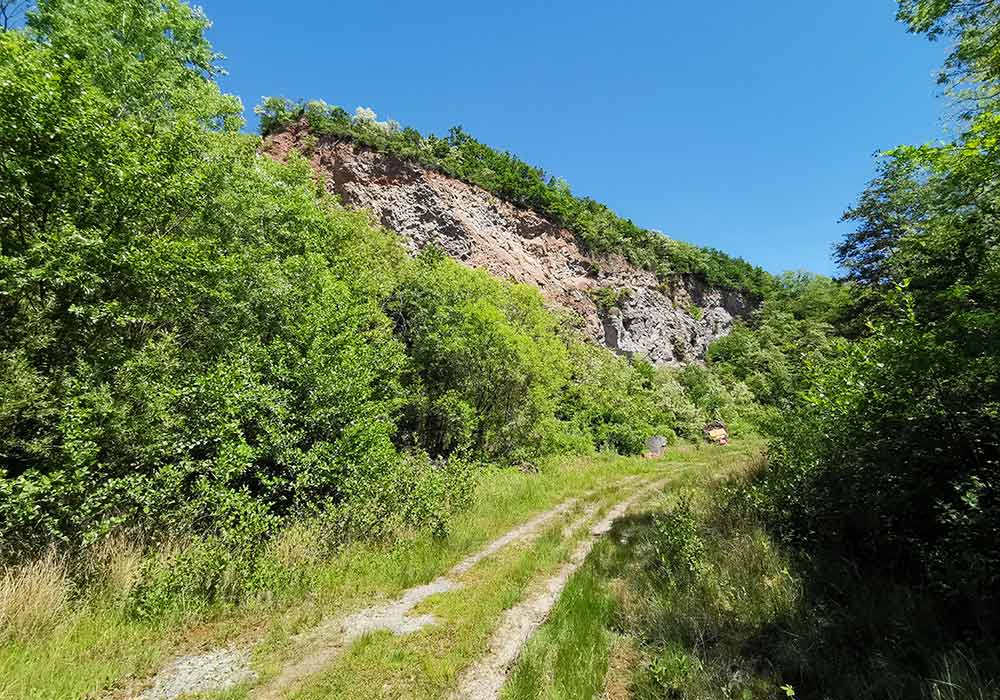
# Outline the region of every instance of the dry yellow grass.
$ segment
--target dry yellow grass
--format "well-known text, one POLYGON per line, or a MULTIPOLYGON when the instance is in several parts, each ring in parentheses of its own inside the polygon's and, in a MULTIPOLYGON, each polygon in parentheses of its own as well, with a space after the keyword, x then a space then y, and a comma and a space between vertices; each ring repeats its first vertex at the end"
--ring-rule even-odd
POLYGON ((269 553, 282 567, 289 568, 312 565, 320 562, 326 550, 323 543, 321 531, 315 523, 304 522, 291 525, 276 537, 269 545, 269 553))
POLYGON ((142 562, 142 549, 128 534, 118 534, 100 540, 86 555, 85 563, 88 573, 88 578, 95 584, 104 590, 114 599, 122 600, 126 598, 138 581, 142 562))
POLYGON ((68 601, 70 585, 64 561, 52 549, 30 563, 0 569, 0 640, 32 638, 49 630, 57 624, 64 612, 68 601))
POLYGON ((642 662, 642 656, 631 638, 619 636, 614 640, 609 657, 607 674, 605 678, 605 684, 601 700, 629 700, 632 696, 633 675, 642 662))

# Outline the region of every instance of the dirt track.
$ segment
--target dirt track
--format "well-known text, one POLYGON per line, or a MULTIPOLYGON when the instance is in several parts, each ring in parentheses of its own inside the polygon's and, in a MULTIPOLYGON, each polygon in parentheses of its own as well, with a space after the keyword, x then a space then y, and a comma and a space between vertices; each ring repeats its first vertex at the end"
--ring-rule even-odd
MULTIPOLYGON (((328 619, 292 640, 297 648, 296 661, 283 667, 277 675, 251 691, 250 697, 256 700, 278 700, 286 697, 336 661, 342 652, 361 637, 381 629, 399 635, 410 633, 437 622, 433 615, 412 615, 413 608, 431 596, 464 587, 460 578, 485 559, 510 546, 529 544, 538 538, 550 524, 576 510, 580 511, 574 519, 564 524, 561 533, 564 538, 575 537, 588 526, 589 531, 572 552, 568 560, 549 578, 537 585, 528 597, 508 610, 491 637, 488 654, 461 673, 454 700, 489 700, 497 697, 511 666, 516 660, 523 646, 548 615, 571 576, 583 563, 593 547, 596 539, 610 529, 614 521, 651 491, 660 488, 666 480, 633 486, 637 477, 629 477, 617 483, 630 494, 612 507, 595 523, 598 503, 590 503, 579 509, 578 505, 594 494, 569 499, 514 528, 456 564, 447 573, 425 584, 411 588, 394 600, 328 619)), ((249 650, 217 649, 205 654, 180 657, 156 676, 147 690, 137 697, 141 700, 173 700, 187 693, 223 689, 254 680, 249 650)))

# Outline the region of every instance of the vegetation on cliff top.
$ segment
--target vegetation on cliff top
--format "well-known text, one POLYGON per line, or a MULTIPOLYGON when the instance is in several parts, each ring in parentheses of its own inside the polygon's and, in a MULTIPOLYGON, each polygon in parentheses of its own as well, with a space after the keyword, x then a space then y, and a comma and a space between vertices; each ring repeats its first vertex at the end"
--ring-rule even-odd
POLYGON ((268 136, 304 121, 313 135, 345 138, 419 163, 480 187, 515 205, 532 209, 572 231, 587 250, 596 254, 619 253, 635 265, 654 271, 663 282, 673 274, 685 273, 699 275, 714 286, 742 291, 760 299, 771 289, 772 279, 762 269, 715 249, 695 246, 638 226, 591 198, 574 196, 566 182, 522 161, 511 153, 498 151, 478 141, 459 127, 452 127, 447 136, 423 135, 411 128, 403 128, 395 121, 378 121, 373 110, 360 108, 352 115, 343 109, 320 101, 295 102, 279 97, 269 97, 256 108, 262 134, 268 136))

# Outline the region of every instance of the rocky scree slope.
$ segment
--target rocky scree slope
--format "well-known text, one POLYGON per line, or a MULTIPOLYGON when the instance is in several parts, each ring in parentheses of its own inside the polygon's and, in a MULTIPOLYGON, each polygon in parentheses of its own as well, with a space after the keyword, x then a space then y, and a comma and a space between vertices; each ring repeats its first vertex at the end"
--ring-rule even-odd
POLYGON ((507 279, 536 286, 551 305, 577 313, 585 333, 621 355, 641 355, 655 364, 677 364, 703 359, 709 344, 729 332, 735 319, 748 317, 754 302, 741 291, 713 288, 695 275, 675 275, 662 284, 655 273, 635 267, 619 255, 593 256, 585 251, 572 233, 533 211, 517 207, 480 188, 421 165, 340 137, 315 137, 301 122, 264 139, 262 151, 281 160, 293 149, 307 156, 328 190, 349 207, 370 210, 380 224, 397 233, 412 254, 432 244, 464 264, 507 279))

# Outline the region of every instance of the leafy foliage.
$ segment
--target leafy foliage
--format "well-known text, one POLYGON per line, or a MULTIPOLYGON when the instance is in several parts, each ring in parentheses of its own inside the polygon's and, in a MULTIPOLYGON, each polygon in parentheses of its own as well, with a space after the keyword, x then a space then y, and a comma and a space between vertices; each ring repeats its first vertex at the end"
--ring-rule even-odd
POLYGON ((556 400, 569 372, 566 351, 556 334, 555 319, 543 308, 540 295, 535 288, 501 282, 480 271, 469 270, 430 248, 404 273, 387 305, 400 337, 406 345, 420 391, 419 398, 410 404, 405 427, 424 448, 439 456, 471 450, 488 458, 508 460, 526 451, 529 444, 537 444, 541 433, 551 428, 556 400))
MULTIPOLYGON (((674 374, 622 359, 571 334, 543 307, 538 291, 470 271, 430 250, 412 262, 391 233, 373 228, 365 215, 347 212, 318 190, 307 161, 292 156, 285 165, 258 156, 259 138, 240 134, 239 103, 215 85, 218 56, 203 36, 209 20, 180 0, 42 0, 24 30, 0 32, 0 284, 0 550, 15 559, 55 541, 80 548, 117 530, 137 531, 149 540, 180 538, 194 542, 182 562, 160 562, 136 601, 137 610, 153 616, 179 600, 241 596, 245 590, 228 590, 234 569, 265 578, 257 552, 290 520, 326 518, 334 541, 422 528, 444 535, 450 516, 466 502, 477 459, 511 464, 558 452, 610 449, 637 454, 651 433, 697 437, 703 415, 717 412, 716 399, 691 403, 674 374)), ((527 204, 582 207, 563 187, 544 183, 540 173, 455 131, 445 140, 425 139, 362 110, 352 117, 314 104, 304 108, 320 134, 347 127, 358 138, 404 146, 527 204)), ((586 206, 632 237, 634 230, 592 202, 586 206)))
POLYGON ((984 109, 995 109, 999 95, 995 80, 1000 71, 1000 7, 991 0, 899 0, 897 19, 907 23, 911 32, 925 34, 933 40, 943 36, 955 39, 938 80, 939 84, 946 86, 962 110, 962 116, 969 117, 984 109))
POLYGON ((692 509, 690 496, 684 494, 670 507, 656 513, 654 517, 650 542, 658 570, 670 583, 675 585, 679 582, 689 582, 705 570, 705 544, 699 533, 699 523, 692 509))
MULTIPOLYGON (((255 157, 254 140, 240 135, 224 120, 217 131, 206 127, 206 104, 198 95, 218 90, 201 75, 205 44, 192 35, 177 53, 150 51, 158 79, 137 79, 125 100, 110 75, 122 65, 90 59, 89 43, 146 41, 110 32, 110 3, 42 3, 31 25, 47 39, 43 44, 11 31, 0 35, 6 60, 0 68, 4 164, 0 222, 0 361, 2 365, 0 425, 2 535, 26 543, 52 537, 94 537, 118 523, 169 518, 230 528, 241 522, 266 533, 278 517, 345 499, 366 473, 382 471, 397 458, 391 441, 404 354, 377 302, 393 283, 383 276, 403 259, 390 237, 372 232, 363 218, 334 210, 331 202, 320 202, 306 168, 283 167, 255 157), (81 19, 71 28, 82 48, 69 46, 67 16, 81 19), (358 264, 365 259, 381 259, 380 267, 358 264), (161 100, 163 89, 179 99, 161 100)), ((205 25, 186 5, 133 3, 137 26, 175 26, 175 41, 205 25)), ((212 96, 210 106, 232 103, 212 96)))
POLYGON ((590 296, 600 310, 605 313, 613 309, 623 307, 630 297, 630 291, 626 288, 601 287, 591 291, 590 296))
POLYGON ((769 408, 774 418, 795 405, 801 392, 809 386, 809 367, 835 352, 849 301, 848 288, 825 277, 798 273, 785 273, 775 290, 755 313, 749 323, 738 322, 730 334, 717 340, 708 348, 707 359, 714 373, 728 382, 738 381, 745 383, 758 403, 769 408))
MULTIPOLYGON (((1000 252, 995 181, 1000 164, 1000 118, 992 98, 1000 84, 1000 64, 996 64, 997 2, 901 1, 899 14, 915 32, 956 35, 958 43, 946 66, 946 83, 976 88, 957 94, 964 110, 961 132, 948 144, 898 147, 882 156, 878 175, 845 217, 858 225, 836 251, 856 294, 848 314, 868 322, 859 339, 816 348, 792 375, 802 398, 789 406, 774 448, 775 465, 761 480, 751 499, 784 534, 802 544, 849 557, 866 572, 940 595, 956 633, 976 640, 994 629, 1000 613, 996 605, 1000 551, 996 545, 1000 527, 1000 313, 1000 252)), ((722 363, 739 357, 739 333, 712 350, 722 363)))

